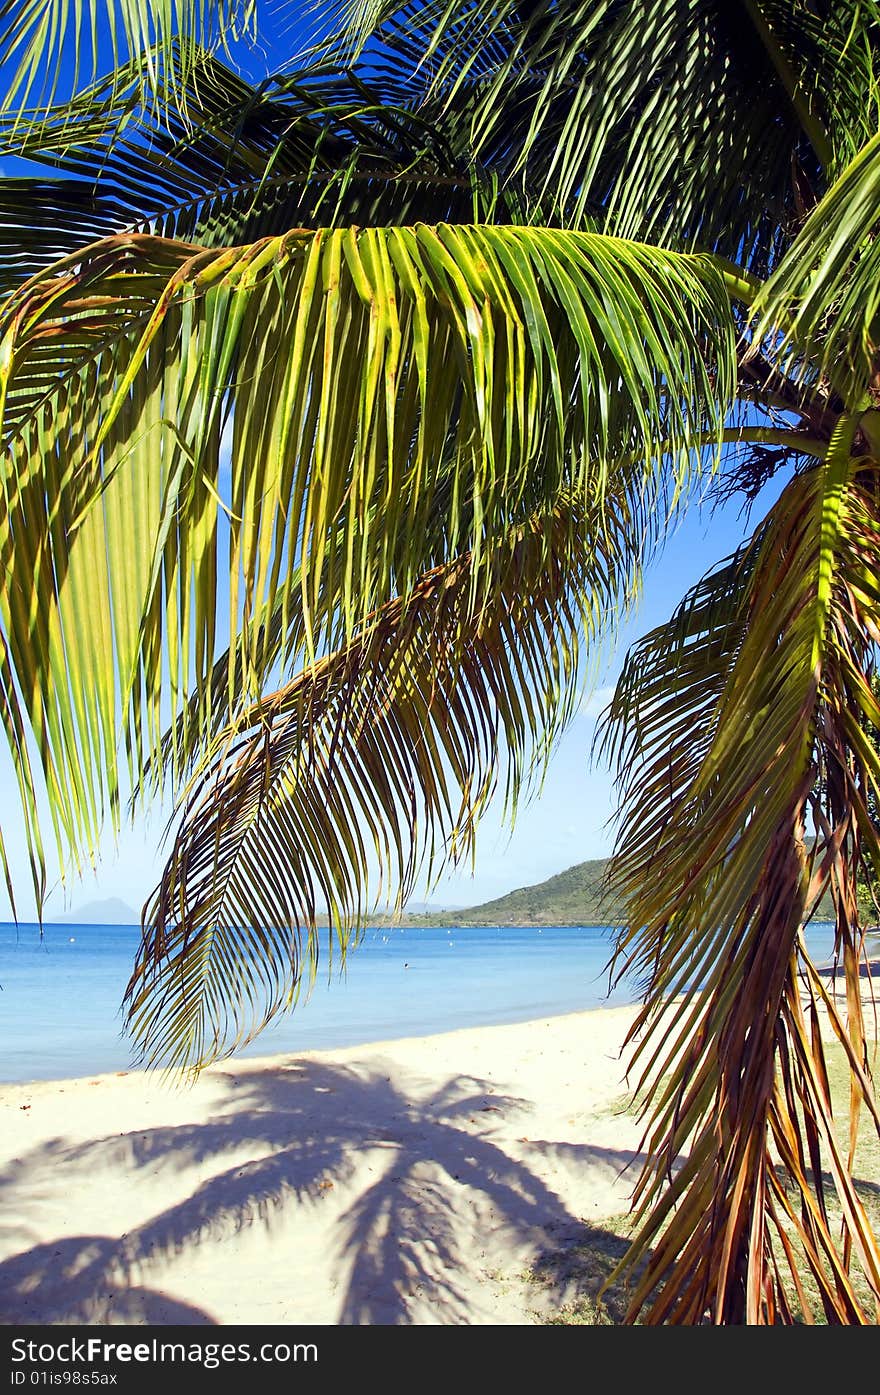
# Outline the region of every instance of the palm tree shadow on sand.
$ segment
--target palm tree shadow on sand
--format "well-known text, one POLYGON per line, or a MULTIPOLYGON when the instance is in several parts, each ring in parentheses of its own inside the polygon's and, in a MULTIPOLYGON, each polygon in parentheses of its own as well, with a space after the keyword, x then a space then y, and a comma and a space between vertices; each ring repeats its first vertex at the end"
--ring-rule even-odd
MULTIPOLYGON (((297 1061, 224 1080, 225 1095, 215 1115, 204 1123, 107 1136, 78 1146, 56 1138, 33 1150, 0 1173, 5 1215, 24 1216, 49 1183, 65 1186, 75 1210, 76 1191, 109 1169, 137 1188, 139 1174, 167 1178, 170 1192, 176 1173, 193 1174, 176 1201, 122 1236, 83 1234, 28 1245, 25 1231, 7 1235, 0 1271, 0 1321, 7 1323, 83 1322, 212 1323, 211 1312, 171 1296, 175 1261, 247 1228, 262 1228, 274 1262, 288 1257, 291 1292, 311 1279, 296 1248, 296 1208, 326 1206, 329 1251, 322 1256, 322 1269, 330 1266, 338 1299, 337 1323, 409 1323, 413 1301, 429 1302, 434 1322, 492 1322, 493 1239, 505 1235, 537 1265, 583 1240, 586 1227, 530 1165, 511 1157, 492 1136, 526 1110, 523 1102, 474 1077, 456 1076, 417 1103, 384 1076, 354 1068, 297 1061)), ((639 1159, 633 1152, 531 1139, 525 1152, 611 1178, 639 1159)), ((300 1321, 294 1296, 283 1320, 300 1321)))

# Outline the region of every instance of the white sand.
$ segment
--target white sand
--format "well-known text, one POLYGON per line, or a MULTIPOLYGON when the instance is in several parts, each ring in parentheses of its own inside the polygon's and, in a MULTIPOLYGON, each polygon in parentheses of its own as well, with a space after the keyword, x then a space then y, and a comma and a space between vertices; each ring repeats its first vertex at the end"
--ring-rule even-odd
POLYGON ((158 1076, 134 1072, 66 1082, 0 1086, 0 1173, 4 1206, 0 1223, 0 1320, 4 1323, 521 1323, 540 1320, 560 1298, 559 1260, 584 1227, 625 1211, 637 1168, 620 1177, 639 1145, 638 1123, 621 1109, 625 1088, 619 1051, 635 1008, 621 1008, 349 1049, 228 1062, 211 1069, 192 1087, 170 1087, 158 1076), (528 1280, 533 1265, 555 1279, 552 1286, 528 1280))
MULTIPOLYGON (((172 1086, 156 1074, 128 1072, 69 1081, 0 1086, 0 1323, 500 1324, 542 1321, 579 1292, 574 1249, 585 1228, 625 1214, 638 1171, 640 1127, 626 1106, 622 1044, 637 1008, 621 1007, 528 1022, 323 1052, 234 1060, 207 1070, 194 1086, 172 1086)), ((880 972, 861 984, 870 1024, 880 972)), ((836 1003, 845 1012, 840 979, 836 1003)))

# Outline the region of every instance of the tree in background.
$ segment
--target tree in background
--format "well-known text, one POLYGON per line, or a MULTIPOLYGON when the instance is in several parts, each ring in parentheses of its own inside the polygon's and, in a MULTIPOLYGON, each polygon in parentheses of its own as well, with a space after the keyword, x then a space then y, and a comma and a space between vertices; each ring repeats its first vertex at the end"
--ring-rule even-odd
POLYGON ((620 772, 621 826, 614 873, 631 912, 617 952, 645 989, 630 1064, 660 1084, 647 1105, 647 1158, 635 1195, 637 1234, 625 1264, 647 1257, 629 1312, 653 1322, 790 1322, 811 1305, 800 1276, 809 1273, 827 1321, 871 1322, 864 1293, 880 1299, 880 1255, 852 1176, 860 1113, 879 1124, 859 993, 858 875, 880 864, 874 809, 880 764, 865 724, 880 725, 872 677, 880 611, 880 146, 877 5, 866 0, 456 0, 360 4, 328 16, 327 37, 250 83, 234 63, 255 22, 248 3, 0 2, 7 93, 2 122, 2 443, 0 707, 19 783, 38 901, 46 889, 38 805, 45 790, 60 854, 77 866, 94 852, 104 820, 119 821, 126 779, 144 801, 169 785, 179 801, 172 843, 128 992, 129 1023, 147 1058, 197 1066, 233 1049, 289 1004, 314 972, 322 901, 342 952, 364 917, 374 867, 404 901, 417 875, 470 852, 479 815, 500 782, 511 812, 576 704, 583 647, 598 641, 636 593, 644 560, 697 487, 753 498, 774 478, 779 496, 740 551, 722 561, 628 657, 603 735, 620 772), (842 1016, 806 953, 801 927, 828 890, 849 997, 842 1016), (850 1145, 835 1135, 819 1021, 827 1012, 851 1073, 850 1145))

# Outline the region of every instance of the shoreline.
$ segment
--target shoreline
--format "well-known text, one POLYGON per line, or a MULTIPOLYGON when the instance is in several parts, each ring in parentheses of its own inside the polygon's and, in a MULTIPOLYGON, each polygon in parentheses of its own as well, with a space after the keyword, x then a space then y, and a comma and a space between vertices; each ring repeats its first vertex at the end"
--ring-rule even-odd
MULTIPOLYGON (((322 960, 308 1001, 305 989, 294 1013, 279 1015, 275 1022, 240 1054, 250 1056, 362 1046, 385 1040, 515 1022, 627 1002, 634 995, 623 985, 609 997, 606 967, 609 951, 606 930, 508 930, 504 932, 426 930, 399 936, 372 931, 345 964, 322 944, 322 960)), ((29 940, 0 947, 0 985, 11 990, 2 997, 0 1020, 0 1075, 9 1083, 40 1079, 66 1079, 138 1068, 135 1043, 124 1033, 120 1007, 134 953, 129 944, 132 932, 76 929, 46 955, 29 940)))
POLYGON ((641 1161, 642 1125, 629 1107, 622 1045, 638 1003, 333 1049, 233 1058, 208 1067, 192 1085, 135 1069, 66 1080, 0 1084, 0 1324, 124 1324, 152 1326, 199 1324, 526 1324, 550 1321, 597 1289, 596 1251, 608 1269, 625 1251, 626 1216, 641 1161))
MULTIPOLYGON (((248 1066, 270 1065, 276 1061, 326 1055, 364 1053, 386 1048, 395 1048, 429 1039, 450 1037, 462 1032, 473 1033, 508 1027, 524 1027, 536 1022, 546 1023, 569 1017, 573 1018, 638 1007, 638 1000, 593 1003, 588 1007, 537 1012, 534 1008, 523 1009, 524 1016, 502 1016, 495 1020, 425 1031, 422 1035, 412 1034, 371 1037, 335 1045, 303 1046, 301 1050, 252 1051, 250 1046, 205 1068, 202 1073, 248 1066)), ((134 1063, 68 1076, 39 1076, 22 1079, 0 1079, 0 1101, 7 1090, 55 1085, 63 1087, 97 1080, 139 1075, 146 1079, 163 1077, 163 1067, 150 1068, 134 1063)))
MULTIPOLYGON (((466 972, 463 985, 450 989, 446 949, 440 965, 438 944, 395 944, 399 967, 379 945, 367 944, 350 977, 326 971, 292 1016, 283 1015, 254 1042, 240 1049, 239 1059, 303 1052, 365 1048, 382 1042, 500 1025, 523 1024, 536 1019, 631 1005, 639 1000, 636 985, 625 981, 608 991, 607 945, 577 944, 576 972, 548 977, 548 958, 536 955, 537 978, 516 967, 533 962, 509 954, 499 962, 518 972, 492 979, 492 993, 472 989, 466 972), (414 969, 411 973, 394 979, 398 967, 414 969), (440 993, 431 988, 439 968, 440 993), (422 963, 422 948, 428 951, 427 961, 422 963)), ((120 1031, 119 1004, 129 966, 118 969, 119 985, 110 993, 106 971, 99 981, 100 1003, 54 1009, 52 1005, 70 991, 63 977, 68 964, 78 972, 79 947, 65 944, 52 962, 53 974, 38 965, 41 980, 23 959, 32 1011, 23 1016, 19 1003, 28 1003, 14 979, 10 986, 16 991, 4 996, 3 1049, 0 1056, 0 1086, 37 1081, 61 1081, 142 1069, 133 1057, 132 1041, 120 1031)), ((542 927, 531 927, 528 950, 541 945, 542 927)), ((483 943, 476 952, 485 960, 496 952, 494 943, 483 943)), ((591 930, 582 927, 555 927, 557 939, 572 929, 591 930)), ((91 970, 86 941, 85 983, 91 970)), ((523 929, 509 926, 502 928, 521 936, 523 929)), ((816 965, 829 962, 814 955, 816 965)), ((19 967, 10 960, 7 971, 19 967)), ((505 943, 505 952, 518 948, 505 943)))

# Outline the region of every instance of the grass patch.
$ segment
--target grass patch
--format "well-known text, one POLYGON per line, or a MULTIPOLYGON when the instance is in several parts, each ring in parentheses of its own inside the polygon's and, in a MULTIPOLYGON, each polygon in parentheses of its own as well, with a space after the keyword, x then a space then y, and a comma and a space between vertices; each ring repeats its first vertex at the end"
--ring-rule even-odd
MULTIPOLYGON (((565 1248, 544 1254, 528 1273, 529 1283, 552 1292, 544 1294, 542 1321, 552 1325, 617 1325, 622 1323, 628 1307, 630 1291, 640 1269, 611 1285, 599 1301, 599 1291, 627 1250, 632 1232, 630 1218, 627 1214, 609 1217, 602 1226, 585 1225, 581 1239, 565 1248)), ((880 1139, 872 1117, 863 1104, 861 1109, 854 1169, 856 1188, 875 1236, 880 1236, 880 1139)), ((846 1157, 849 1141, 849 1106, 850 1074, 844 1050, 837 1042, 825 1042, 825 1053, 838 1142, 846 1157)), ((874 1309, 870 1289, 857 1263, 852 1264, 852 1283, 860 1302, 870 1314, 874 1309)), ((801 1278, 816 1323, 825 1323, 817 1284, 802 1271, 801 1278)), ((823 1179, 832 1231, 838 1230, 841 1216, 830 1174, 824 1173, 823 1179)), ((630 1093, 612 1101, 608 1113, 635 1113, 637 1108, 630 1093)), ((787 1276, 784 1281, 789 1302, 801 1321, 806 1320, 799 1307, 794 1283, 787 1276)), ((877 1073, 877 1059, 871 1058, 872 1069, 877 1073)))
POLYGON ((585 1225, 582 1236, 577 1243, 544 1254, 527 1273, 530 1284, 552 1291, 544 1297, 549 1300, 550 1316, 543 1315, 542 1321, 549 1325, 620 1325, 629 1304, 629 1282, 616 1281, 599 1300, 599 1291, 627 1250, 631 1231, 629 1218, 626 1214, 609 1218, 602 1227, 585 1225))

